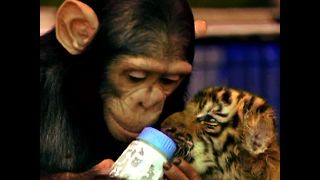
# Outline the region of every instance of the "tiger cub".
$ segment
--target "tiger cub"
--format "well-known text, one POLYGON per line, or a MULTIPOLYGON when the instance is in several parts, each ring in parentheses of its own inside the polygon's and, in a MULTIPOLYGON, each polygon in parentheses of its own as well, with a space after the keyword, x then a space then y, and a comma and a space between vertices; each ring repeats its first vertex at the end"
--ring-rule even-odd
POLYGON ((262 98, 245 91, 224 87, 208 87, 198 92, 192 99, 188 101, 184 110, 173 114, 164 120, 161 126, 161 130, 173 138, 178 147, 175 155, 182 157, 194 167, 203 179, 236 180, 256 179, 267 180, 275 180, 280 179, 280 148, 277 142, 276 119, 275 114, 271 106, 262 98))

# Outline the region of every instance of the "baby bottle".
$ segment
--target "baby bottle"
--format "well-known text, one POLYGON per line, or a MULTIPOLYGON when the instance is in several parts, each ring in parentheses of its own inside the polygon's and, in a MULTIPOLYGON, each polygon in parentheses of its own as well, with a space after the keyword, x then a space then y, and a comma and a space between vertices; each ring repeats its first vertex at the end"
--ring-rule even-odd
POLYGON ((171 159, 176 149, 176 145, 173 140, 166 135, 160 131, 151 127, 145 127, 142 131, 134 141, 132 141, 112 166, 108 176, 121 179, 136 180, 160 180, 163 176, 163 164, 171 159))

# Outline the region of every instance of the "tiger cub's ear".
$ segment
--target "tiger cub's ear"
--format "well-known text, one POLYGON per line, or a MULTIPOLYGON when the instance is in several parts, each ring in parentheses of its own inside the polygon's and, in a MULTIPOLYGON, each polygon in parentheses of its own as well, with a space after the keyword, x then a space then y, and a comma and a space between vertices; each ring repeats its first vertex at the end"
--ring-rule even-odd
POLYGON ((245 114, 243 123, 244 123, 242 134, 243 142, 243 147, 247 150, 253 155, 257 155, 261 153, 264 153, 275 140, 276 136, 275 118, 275 114, 273 110, 274 109, 268 108, 267 110, 262 113, 253 113, 249 112, 245 114))
POLYGON ((74 55, 79 54, 88 46, 96 33, 99 25, 98 19, 94 11, 87 5, 77 0, 65 0, 63 4, 59 8, 57 12, 56 19, 56 38, 60 43, 69 53, 74 55))

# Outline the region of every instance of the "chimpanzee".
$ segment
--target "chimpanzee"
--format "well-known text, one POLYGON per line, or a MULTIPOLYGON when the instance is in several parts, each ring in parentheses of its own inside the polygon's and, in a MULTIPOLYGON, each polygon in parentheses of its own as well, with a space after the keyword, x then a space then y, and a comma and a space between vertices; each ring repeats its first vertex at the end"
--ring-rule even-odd
MULTIPOLYGON (((65 179, 69 178, 92 179, 106 174, 108 169, 112 163, 145 126, 152 126, 157 128, 163 119, 173 113, 183 109, 194 56, 195 24, 192 12, 187 0, 66 0, 59 8, 56 15, 55 28, 40 38, 40 178, 50 177, 65 179)), ((183 175, 185 171, 193 172, 187 164, 180 168, 173 165, 177 174, 183 175)), ((196 27, 198 33, 202 33, 203 27, 196 27)), ((166 174, 170 179, 170 173, 166 174)))

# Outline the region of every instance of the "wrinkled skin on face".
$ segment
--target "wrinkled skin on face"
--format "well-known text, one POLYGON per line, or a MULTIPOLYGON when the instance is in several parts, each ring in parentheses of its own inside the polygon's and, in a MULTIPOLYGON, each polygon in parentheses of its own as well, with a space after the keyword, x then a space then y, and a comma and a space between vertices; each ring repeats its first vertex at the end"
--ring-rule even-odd
POLYGON ((192 67, 186 60, 160 60, 148 58, 127 56, 122 56, 113 64, 109 66, 108 72, 107 76, 115 93, 109 92, 104 95, 105 117, 108 128, 112 135, 119 140, 124 141, 129 141, 134 139, 144 127, 154 124, 162 111, 166 98, 175 90, 187 74, 191 73, 192 67))

